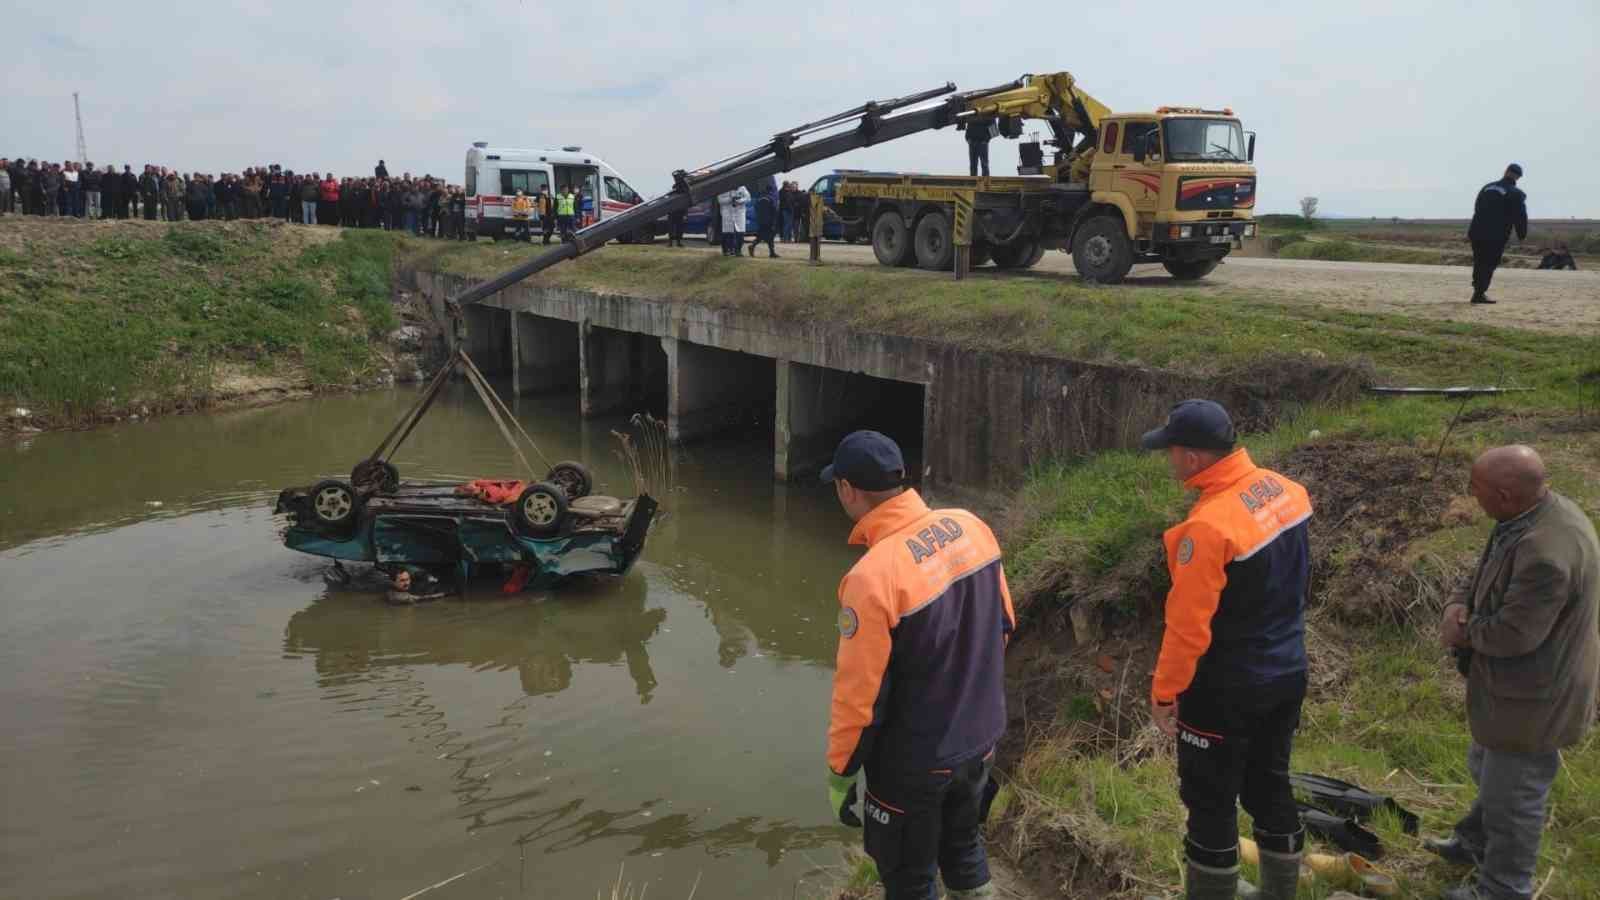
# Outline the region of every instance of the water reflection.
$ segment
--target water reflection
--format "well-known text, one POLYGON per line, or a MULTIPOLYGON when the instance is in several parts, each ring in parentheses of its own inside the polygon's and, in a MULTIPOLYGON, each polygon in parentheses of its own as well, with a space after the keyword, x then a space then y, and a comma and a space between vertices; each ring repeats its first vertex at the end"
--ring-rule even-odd
POLYGON ((378 679, 386 667, 467 664, 476 669, 517 670, 524 693, 530 696, 557 694, 572 686, 574 665, 625 663, 641 705, 648 703, 657 684, 646 647, 667 616, 665 608, 646 608, 646 580, 636 575, 623 579, 572 580, 558 591, 530 601, 500 597, 480 589, 459 600, 448 600, 406 608, 387 608, 374 592, 328 589, 314 604, 292 615, 285 629, 284 652, 313 657, 320 687, 332 688, 378 679))

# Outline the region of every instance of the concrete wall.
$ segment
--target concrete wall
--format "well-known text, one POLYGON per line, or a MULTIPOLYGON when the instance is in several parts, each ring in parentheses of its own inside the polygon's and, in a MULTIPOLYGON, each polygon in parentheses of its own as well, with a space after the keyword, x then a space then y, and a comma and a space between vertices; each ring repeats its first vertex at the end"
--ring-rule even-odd
POLYGON ((515 311, 510 317, 513 352, 513 392, 517 395, 575 390, 580 386, 580 328, 577 323, 537 316, 515 311))
MULTIPOLYGON (((1052 459, 1135 445, 1139 434, 1162 421, 1170 405, 1185 397, 1208 396, 1259 414, 1260 400, 1243 385, 1148 369, 1098 365, 1057 358, 966 349, 958 345, 768 318, 743 312, 524 284, 515 286, 478 305, 498 312, 468 311, 469 316, 503 315, 510 310, 577 324, 581 334, 579 363, 586 415, 625 410, 630 398, 666 375, 669 429, 680 440, 704 434, 727 420, 728 411, 764 401, 774 411, 775 471, 780 478, 804 476, 826 457, 830 442, 852 427, 875 427, 898 435, 928 482, 985 487, 1012 487, 1032 465, 1052 459), (650 369, 639 338, 660 338, 667 357, 664 374, 650 369), (750 393, 758 378, 767 400, 750 393)), ((418 288, 430 297, 451 296, 473 283, 457 276, 418 273, 418 288)), ((1286 396, 1275 401, 1305 402, 1322 398, 1286 396)), ((480 346, 468 341, 476 361, 480 346)))

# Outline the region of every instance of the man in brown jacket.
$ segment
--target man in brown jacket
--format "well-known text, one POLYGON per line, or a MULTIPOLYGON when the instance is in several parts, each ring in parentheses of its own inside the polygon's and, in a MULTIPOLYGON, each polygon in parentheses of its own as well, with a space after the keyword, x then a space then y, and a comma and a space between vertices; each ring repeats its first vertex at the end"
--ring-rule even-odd
POLYGON ((1466 597, 1445 607, 1440 641, 1454 651, 1467 681, 1468 712, 1472 741, 1467 763, 1480 792, 1468 814, 1455 827, 1452 838, 1425 842, 1429 849, 1451 861, 1479 866, 1476 884, 1446 891, 1447 900, 1520 900, 1531 898, 1548 793, 1560 766, 1559 750, 1579 742, 1594 723, 1600 672, 1600 546, 1594 526, 1582 509, 1547 486, 1545 468, 1536 451, 1521 445, 1486 450, 1471 468, 1471 490, 1483 510, 1497 522, 1466 597))

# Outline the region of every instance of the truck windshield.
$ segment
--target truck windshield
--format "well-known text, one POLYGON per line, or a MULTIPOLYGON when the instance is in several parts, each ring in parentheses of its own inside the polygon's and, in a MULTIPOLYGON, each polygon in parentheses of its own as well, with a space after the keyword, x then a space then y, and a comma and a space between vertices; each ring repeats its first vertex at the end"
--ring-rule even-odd
POLYGON ((1246 160, 1246 152, 1241 125, 1237 121, 1205 118, 1171 118, 1164 121, 1165 139, 1168 159, 1195 159, 1242 162, 1246 160))

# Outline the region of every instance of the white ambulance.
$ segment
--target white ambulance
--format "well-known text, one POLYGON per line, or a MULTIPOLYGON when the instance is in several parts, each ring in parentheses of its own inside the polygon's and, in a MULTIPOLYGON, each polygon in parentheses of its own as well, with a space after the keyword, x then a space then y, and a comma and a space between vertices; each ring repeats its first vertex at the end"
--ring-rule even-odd
MULTIPOLYGON (((511 205, 518 189, 535 198, 543 186, 554 195, 569 187, 579 196, 573 226, 580 229, 643 202, 643 198, 606 162, 574 145, 555 149, 521 149, 489 146, 486 142, 476 142, 467 150, 464 185, 467 197, 466 224, 469 238, 474 240, 480 235, 497 239, 512 234, 511 205)), ((630 242, 647 242, 654 239, 659 223, 653 223, 624 239, 630 242)), ((536 209, 530 232, 538 236, 544 228, 536 209)))

